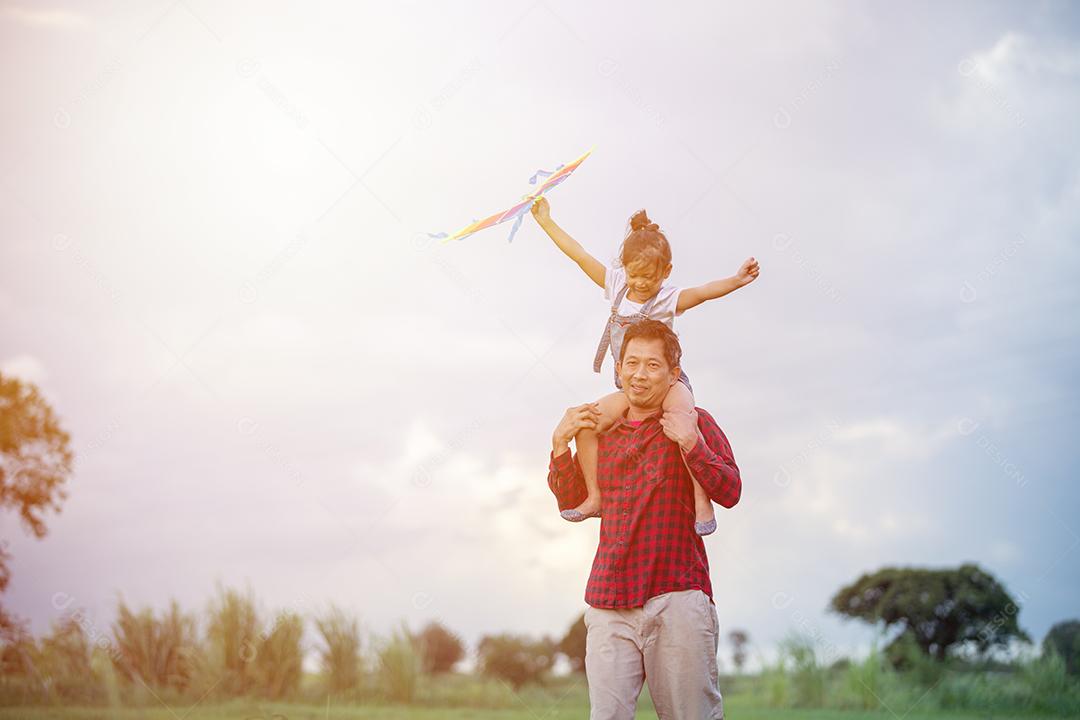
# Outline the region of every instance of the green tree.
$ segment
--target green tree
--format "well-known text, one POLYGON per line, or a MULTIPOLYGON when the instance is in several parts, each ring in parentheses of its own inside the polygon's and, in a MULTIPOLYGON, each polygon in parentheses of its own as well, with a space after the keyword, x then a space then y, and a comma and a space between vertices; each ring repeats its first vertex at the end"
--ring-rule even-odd
POLYGON ((555 643, 547 638, 535 642, 523 637, 503 634, 483 637, 478 644, 479 665, 483 674, 505 680, 516 690, 526 683, 539 681, 545 672, 553 663, 555 651, 555 643))
POLYGON ((579 617, 571 626, 559 644, 557 650, 565 655, 570 663, 573 671, 578 672, 583 672, 585 668, 585 661, 587 630, 584 620, 584 612, 579 617))
MULTIPOLYGON (((71 436, 61 428, 58 417, 33 384, 0 375, 0 510, 10 508, 17 512, 24 526, 39 540, 48 533, 42 514, 50 509, 60 513, 62 501, 68 496, 62 486, 72 471, 73 454, 69 446, 71 436)), ((6 589, 10 579, 8 564, 11 558, 4 542, 0 540, 0 594, 6 589)), ((13 627, 19 622, 0 607, 0 630, 13 627)))
POLYGON ((950 648, 963 644, 972 644, 980 654, 996 647, 1005 647, 1013 638, 1030 642, 1029 636, 1016 624, 1019 606, 995 578, 974 564, 965 564, 956 569, 886 568, 862 576, 852 584, 839 590, 830 602, 829 610, 873 624, 883 623, 886 628, 901 628, 897 641, 913 642, 927 655, 939 661, 945 659, 950 648))
POLYGON ((1046 635, 1042 644, 1042 648, 1044 655, 1054 651, 1064 660, 1067 672, 1071 675, 1080 674, 1080 620, 1070 620, 1055 624, 1046 635))
POLYGON ((423 671, 428 674, 443 673, 448 672, 464 657, 465 649, 461 639, 438 622, 432 621, 413 639, 421 654, 423 671))

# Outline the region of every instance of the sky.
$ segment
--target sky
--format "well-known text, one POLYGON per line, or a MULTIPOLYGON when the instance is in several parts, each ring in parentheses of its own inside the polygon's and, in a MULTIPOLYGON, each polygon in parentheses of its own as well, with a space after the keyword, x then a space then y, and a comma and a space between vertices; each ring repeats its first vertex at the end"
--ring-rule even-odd
POLYGON ((165 2, 0 3, 0 149, 0 372, 37 384, 70 433, 76 460, 61 513, 47 515, 48 536, 35 540, 9 511, 0 515, 0 532, 15 559, 3 603, 40 634, 75 607, 104 634, 117 605, 203 611, 219 586, 252 590, 265 613, 346 608, 369 634, 438 620, 473 644, 486 632, 561 636, 579 614, 600 525, 561 521, 546 479, 551 434, 564 409, 612 391, 610 363, 597 376, 590 365, 608 311, 602 294, 528 217, 511 243, 507 224, 446 245, 430 238, 509 206, 530 190, 529 176, 594 152, 549 198, 553 219, 601 261, 611 263, 633 212, 644 207, 673 245, 672 284, 690 286, 729 276, 751 255, 762 268, 754 283, 676 319, 698 404, 712 413, 729 438, 744 481, 740 504, 717 512, 718 531, 705 539, 722 633, 745 628, 758 663, 793 629, 818 639, 828 657, 865 652, 876 631, 825 611, 836 590, 878 567, 982 565, 1022 603, 1019 622, 1038 642, 1054 623, 1080 616, 1080 490, 1076 484, 1080 271, 1080 12, 1068 3, 570 3, 562 0, 474 3, 165 2))

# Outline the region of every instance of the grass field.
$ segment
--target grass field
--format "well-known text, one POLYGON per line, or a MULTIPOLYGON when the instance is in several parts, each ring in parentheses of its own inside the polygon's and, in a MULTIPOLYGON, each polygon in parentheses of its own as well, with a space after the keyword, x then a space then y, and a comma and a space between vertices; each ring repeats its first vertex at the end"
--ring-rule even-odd
MULTIPOLYGON (((512 709, 439 708, 411 706, 338 706, 264 703, 258 705, 236 701, 217 705, 200 705, 194 708, 131 708, 127 709, 22 707, 0 708, 0 720, 179 720, 247 720, 257 718, 263 720, 563 720, 580 720, 588 716, 588 705, 576 698, 554 705, 528 706, 512 709)), ((905 714, 903 709, 897 708, 894 716, 888 712, 777 709, 762 707, 749 698, 735 696, 725 699, 725 714, 729 720, 858 720, 865 717, 880 720, 985 720, 986 714, 921 713, 915 710, 905 714)), ((653 710, 646 701, 638 710, 637 718, 657 718, 653 710)), ((993 715, 994 720, 1008 720, 1022 716, 993 715)))

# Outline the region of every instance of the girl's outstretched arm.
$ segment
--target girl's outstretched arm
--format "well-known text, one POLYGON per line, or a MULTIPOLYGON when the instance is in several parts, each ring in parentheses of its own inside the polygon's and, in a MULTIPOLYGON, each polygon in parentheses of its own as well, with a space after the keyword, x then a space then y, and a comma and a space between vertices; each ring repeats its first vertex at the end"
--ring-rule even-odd
POLYGON ((605 279, 606 269, 604 265, 585 250, 581 244, 570 236, 551 219, 549 204, 546 198, 542 196, 536 199, 531 209, 531 213, 538 223, 561 250, 580 267, 591 280, 602 288, 605 286, 605 279))
POLYGON ((704 302, 721 297, 748 284, 759 276, 759 265, 755 258, 749 257, 743 264, 735 275, 698 286, 681 290, 677 303, 676 313, 681 313, 704 302))

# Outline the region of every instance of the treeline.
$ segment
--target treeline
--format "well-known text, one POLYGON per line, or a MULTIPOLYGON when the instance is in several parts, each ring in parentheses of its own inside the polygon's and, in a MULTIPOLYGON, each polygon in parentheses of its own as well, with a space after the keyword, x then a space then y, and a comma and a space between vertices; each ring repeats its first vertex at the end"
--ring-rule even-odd
POLYGON ((1004 662, 953 655, 942 661, 929 656, 914 643, 904 640, 885 651, 874 648, 863 660, 835 656, 830 647, 808 632, 791 632, 780 644, 778 659, 756 676, 738 679, 740 692, 754 695, 765 705, 778 708, 823 708, 878 711, 889 710, 899 716, 937 711, 967 711, 985 713, 988 718, 1002 713, 1080 717, 1080 684, 1072 661, 1066 658, 1051 635, 1065 625, 1058 625, 1043 645, 1041 654, 1030 651, 1004 662))
MULTIPOLYGON (((1047 633, 1037 653, 1032 637, 1019 625, 1020 604, 993 575, 972 562, 951 568, 886 567, 863 575, 836 592, 828 609, 842 617, 857 619, 878 629, 882 640, 889 639, 879 651, 876 645, 866 658, 858 660, 840 656, 819 634, 807 629, 804 615, 792 610, 790 620, 801 620, 802 631, 785 637, 776 663, 765 668, 746 689, 774 707, 885 709, 904 714, 914 709, 970 710, 990 713, 1011 712, 1080 716, 1080 620, 1058 622, 1047 633)), ((791 599, 782 592, 772 598, 775 609, 786 609, 791 599)))
POLYGON ((108 628, 97 627, 80 609, 69 612, 52 626, 50 634, 35 640, 22 623, 0 628, 0 702, 10 705, 36 703, 138 705, 159 701, 167 704, 199 698, 217 701, 240 697, 277 701, 320 700, 330 695, 343 701, 410 702, 423 701, 502 706, 526 683, 543 681, 568 642, 572 647, 571 667, 580 668, 584 654, 584 625, 561 642, 510 635, 483 636, 475 649, 478 676, 491 680, 490 684, 441 682, 440 693, 458 693, 464 697, 423 697, 427 679, 449 673, 466 655, 466 646, 458 635, 434 621, 415 633, 403 625, 384 638, 370 633, 364 638, 358 619, 333 606, 318 616, 306 617, 292 610, 280 611, 270 618, 260 617, 253 594, 221 588, 208 607, 201 627, 195 614, 184 612, 175 601, 162 613, 146 608, 136 612, 119 600, 115 619, 108 628), (319 671, 307 678, 302 667, 308 650, 317 654, 319 671), (316 641, 309 645, 304 638, 309 621, 316 641))

